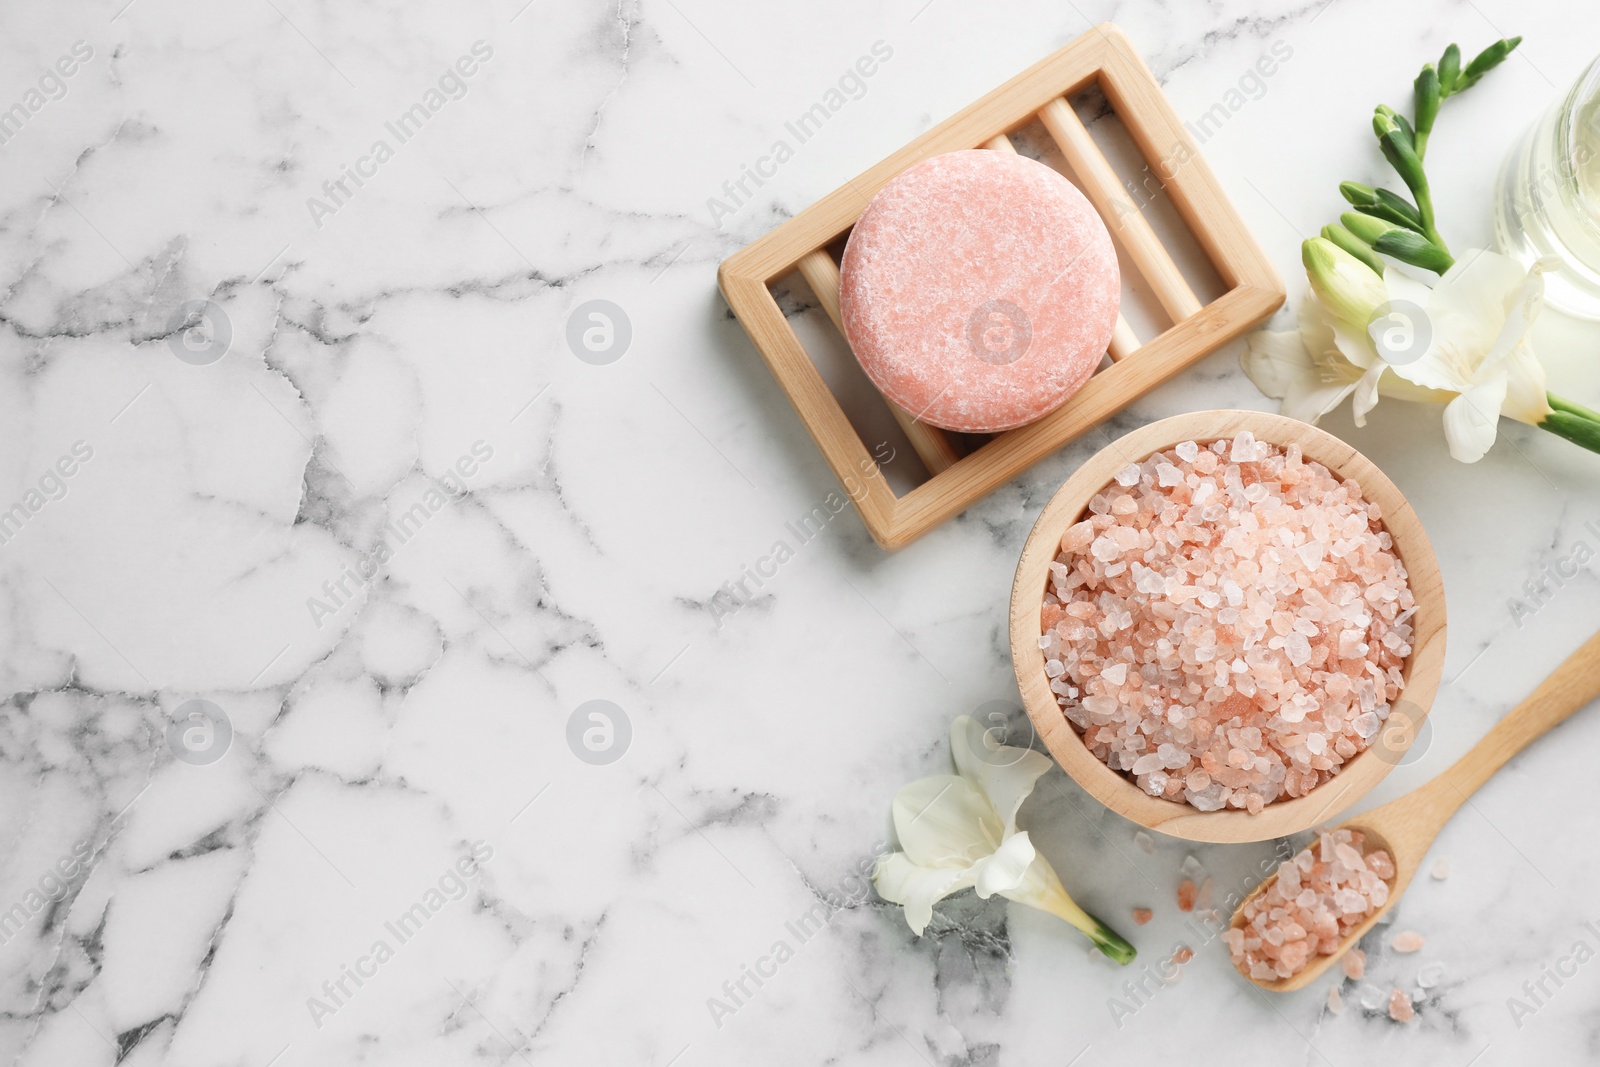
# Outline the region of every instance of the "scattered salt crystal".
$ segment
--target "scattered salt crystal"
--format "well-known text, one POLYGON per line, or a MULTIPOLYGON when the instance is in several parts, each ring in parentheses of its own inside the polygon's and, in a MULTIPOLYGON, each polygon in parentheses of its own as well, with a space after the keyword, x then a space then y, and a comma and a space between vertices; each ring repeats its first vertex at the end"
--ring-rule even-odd
POLYGON ((1148 854, 1155 854, 1156 848, 1154 841, 1151 835, 1141 830, 1134 833, 1134 841, 1137 847, 1148 854))
POLYGON ((1408 930, 1400 932, 1394 935, 1390 942, 1390 946, 1396 953, 1408 954, 1419 950, 1425 945, 1425 939, 1417 932, 1408 930))
POLYGON ((1327 1007, 1330 1012, 1334 1014, 1341 1014, 1344 1006, 1338 983, 1332 983, 1329 987, 1327 997, 1327 1007))
POLYGON ((1170 959, 1171 963, 1177 966, 1181 966, 1194 958, 1194 951, 1187 946, 1180 944, 1170 959))
POLYGON ((1414 1017, 1414 1008, 1409 996, 1398 988, 1394 988, 1389 995, 1388 1006, 1388 1015, 1397 1022, 1410 1022, 1414 1017))
POLYGON ((1192 881, 1198 882, 1206 876, 1206 869, 1194 855, 1187 854, 1180 865, 1180 875, 1192 881))
POLYGON ((1434 880, 1444 880, 1448 878, 1450 873, 1450 862, 1446 859, 1440 858, 1432 865, 1431 876, 1434 880))
POLYGON ((1419 969, 1416 978, 1417 985, 1424 990, 1430 989, 1438 985, 1445 975, 1445 966, 1441 963, 1436 961, 1425 965, 1419 969))
POLYGON ((1387 994, 1380 988, 1370 983, 1364 983, 1358 988, 1357 995, 1358 1002, 1365 1010, 1377 1010, 1383 1005, 1387 998, 1387 994))
POLYGON ((1132 909, 1132 917, 1135 923, 1141 926, 1150 922, 1153 917, 1153 910, 1146 908, 1139 908, 1137 907, 1132 909))
POLYGON ((1344 974, 1352 980, 1359 980, 1364 976, 1366 963, 1366 956, 1364 951, 1360 949, 1353 949, 1343 957, 1342 966, 1344 974))
POLYGON ((1197 892, 1197 887, 1193 881, 1186 878, 1180 883, 1177 893, 1177 901, 1179 909, 1184 912, 1190 912, 1194 909, 1197 892))

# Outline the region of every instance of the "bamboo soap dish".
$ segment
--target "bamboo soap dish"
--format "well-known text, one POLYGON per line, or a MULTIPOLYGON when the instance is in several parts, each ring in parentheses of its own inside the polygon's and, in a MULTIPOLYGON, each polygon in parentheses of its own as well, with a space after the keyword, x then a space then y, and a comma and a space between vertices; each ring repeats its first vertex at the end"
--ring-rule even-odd
POLYGON ((1161 87, 1120 29, 1108 23, 1096 27, 939 125, 724 261, 718 272, 722 292, 843 485, 875 540, 885 549, 898 549, 970 506, 1057 449, 1191 364, 1265 320, 1284 300, 1283 284, 1227 199, 1161 87), (931 477, 904 495, 897 495, 882 477, 860 477, 877 469, 875 461, 776 301, 771 286, 798 271, 840 332, 839 265, 831 250, 846 236, 874 194, 901 171, 931 156, 976 147, 1016 152, 1009 135, 1036 120, 1047 130, 1077 183, 1116 240, 1122 268, 1142 276, 1171 326, 1143 343, 1120 316, 1111 340, 1108 360, 1067 403, 1033 423, 994 435, 964 456, 957 436, 917 421, 891 404, 891 411, 931 477), (1069 102, 1070 97, 1097 84, 1146 163, 1164 177, 1165 193, 1227 290, 1203 305, 1069 102))

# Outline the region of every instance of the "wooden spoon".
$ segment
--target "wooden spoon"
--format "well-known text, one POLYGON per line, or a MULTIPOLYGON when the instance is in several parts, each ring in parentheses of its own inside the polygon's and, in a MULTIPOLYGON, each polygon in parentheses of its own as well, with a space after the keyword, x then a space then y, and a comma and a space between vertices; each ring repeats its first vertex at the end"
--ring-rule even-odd
MULTIPOLYGON (((1265 989, 1281 993, 1300 989, 1315 980, 1361 939, 1396 902, 1414 877, 1435 837, 1464 801, 1508 761, 1533 741, 1600 695, 1600 633, 1589 639, 1463 756, 1439 776, 1407 794, 1341 825, 1365 835, 1364 850, 1387 849, 1396 867, 1387 902, 1347 934, 1333 954, 1315 956, 1302 971, 1284 980, 1251 980, 1265 989)), ((1231 926, 1244 926, 1244 905, 1272 884, 1275 874, 1261 883, 1235 910, 1231 926)))

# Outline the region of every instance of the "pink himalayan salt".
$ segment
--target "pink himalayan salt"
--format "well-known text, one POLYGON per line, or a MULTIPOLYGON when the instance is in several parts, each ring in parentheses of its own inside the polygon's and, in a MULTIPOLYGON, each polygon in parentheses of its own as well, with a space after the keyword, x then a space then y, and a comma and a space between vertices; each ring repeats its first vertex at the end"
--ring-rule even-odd
POLYGON ((1417 932, 1408 930, 1395 934, 1391 940, 1390 946, 1396 953, 1407 954, 1418 951, 1425 945, 1425 939, 1417 932))
POLYGON ((1192 949, 1184 945, 1179 945, 1170 959, 1170 962, 1175 966, 1180 966, 1188 962, 1193 959, 1194 953, 1192 949))
POLYGON ((1146 908, 1134 908, 1132 911, 1132 917, 1135 923, 1141 926, 1150 922, 1153 917, 1153 910, 1146 908))
POLYGON ((1352 949, 1343 959, 1342 964, 1344 975, 1353 980, 1359 980, 1364 976, 1366 963, 1366 956, 1364 951, 1360 949, 1352 949))
POLYGON ((1327 996, 1327 1006, 1329 1011, 1333 1014, 1341 1014, 1344 1006, 1338 983, 1337 982, 1329 985, 1327 996))
POLYGON ((1401 668, 1411 651, 1413 595, 1377 504, 1364 499, 1359 485, 1303 458, 1296 444, 1283 451, 1246 433, 1202 447, 1189 441, 1124 469, 1089 505, 1087 516, 1064 532, 1040 615, 1046 671, 1063 710, 1095 755, 1131 777, 1148 793, 1211 811, 1231 806, 1257 813, 1276 799, 1302 796, 1333 776, 1377 734, 1403 682, 1401 668))
POLYGON ((1177 896, 1178 908, 1185 913, 1194 910, 1197 893, 1197 887, 1191 879, 1185 879, 1178 885, 1177 896))
POLYGON ((1412 1002, 1407 994, 1399 988, 1393 988, 1390 994, 1388 1004, 1388 1015, 1395 1021, 1404 1023, 1411 1021, 1414 1017, 1414 1008, 1412 1002))
MULTIPOLYGON (((1315 956, 1335 953, 1346 934, 1388 901, 1390 886, 1372 870, 1373 861, 1393 863, 1387 853, 1377 849, 1367 856, 1362 855, 1363 835, 1356 831, 1341 829, 1321 834, 1315 850, 1310 846, 1279 866, 1276 876, 1242 908, 1243 923, 1224 934, 1234 966, 1253 980, 1285 979, 1301 971, 1315 956)), ((1364 955, 1356 966, 1364 969, 1364 955)), ((1345 962, 1347 975, 1352 963, 1345 962)))

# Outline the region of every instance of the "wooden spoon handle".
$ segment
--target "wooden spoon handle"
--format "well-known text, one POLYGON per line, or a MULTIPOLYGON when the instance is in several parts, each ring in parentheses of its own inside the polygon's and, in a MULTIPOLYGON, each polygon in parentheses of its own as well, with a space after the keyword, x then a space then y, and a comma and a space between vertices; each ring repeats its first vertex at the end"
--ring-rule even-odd
POLYGON ((1600 633, 1596 633, 1575 651, 1523 701, 1497 723, 1482 740, 1466 753, 1440 777, 1459 794, 1458 805, 1525 747, 1600 695, 1600 633))

